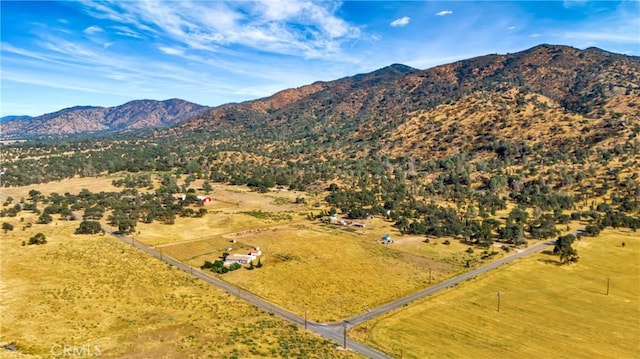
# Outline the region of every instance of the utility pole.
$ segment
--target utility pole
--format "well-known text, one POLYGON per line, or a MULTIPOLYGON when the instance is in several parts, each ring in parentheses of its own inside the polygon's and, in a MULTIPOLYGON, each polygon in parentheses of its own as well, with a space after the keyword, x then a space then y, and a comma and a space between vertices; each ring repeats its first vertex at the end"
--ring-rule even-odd
POLYGON ((307 327, 307 309, 306 304, 305 302, 304 311, 304 328, 306 331, 307 327))
POLYGON ((433 284, 432 283, 432 270, 430 266, 429 268, 429 285, 433 284))
POLYGON ((345 321, 347 320, 343 321, 343 348, 346 349, 347 347, 346 335, 347 321, 345 321))
POLYGON ((610 283, 610 279, 608 276, 607 281, 607 286, 606 293, 607 297, 609 295, 610 283))
POLYGON ((497 296, 497 311, 500 312, 500 300, 501 292, 497 291, 499 292, 496 292, 497 296))

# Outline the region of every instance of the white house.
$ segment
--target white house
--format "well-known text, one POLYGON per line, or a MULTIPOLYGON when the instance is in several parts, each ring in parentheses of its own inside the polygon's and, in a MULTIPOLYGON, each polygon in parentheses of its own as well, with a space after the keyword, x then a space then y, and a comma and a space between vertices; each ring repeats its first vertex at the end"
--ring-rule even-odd
POLYGON ((254 260, 257 257, 262 255, 262 250, 261 252, 260 247, 256 247, 252 249, 251 249, 248 254, 254 257, 254 260))
POLYGON ((225 261, 225 265, 229 265, 235 263, 244 264, 248 264, 253 261, 257 259, 257 257, 261 256, 262 252, 259 247, 254 247, 256 248, 251 249, 248 254, 231 254, 226 257, 225 261))
POLYGON ((226 257, 225 261, 225 265, 230 265, 234 263, 244 264, 248 264, 256 258, 250 255, 238 254, 231 254, 226 257))

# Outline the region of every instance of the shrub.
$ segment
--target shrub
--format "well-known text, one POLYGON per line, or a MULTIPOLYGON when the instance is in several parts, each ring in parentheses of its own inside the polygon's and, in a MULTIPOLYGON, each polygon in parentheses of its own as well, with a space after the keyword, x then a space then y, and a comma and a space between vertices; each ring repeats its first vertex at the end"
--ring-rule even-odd
POLYGON ((52 222, 53 219, 51 215, 47 213, 44 213, 39 216, 38 221, 39 224, 47 224, 51 222, 52 222))
POLYGON ((15 228, 14 227, 11 223, 5 222, 3 222, 2 226, 2 230, 4 230, 5 234, 7 231, 11 231, 15 228))
POLYGON ((92 234, 101 233, 102 229, 100 223, 97 221, 86 221, 86 220, 81 222, 78 228, 76 229, 75 234, 92 234))
POLYGON ((33 244, 37 245, 41 245, 47 243, 47 241, 45 235, 42 233, 37 233, 37 234, 30 238, 28 242, 29 245, 33 245, 33 244))
POLYGON ((594 237, 599 235, 600 231, 600 229, 598 226, 594 225, 588 225, 585 227, 584 234, 586 235, 594 237))
POLYGON ((241 268, 242 267, 241 264, 237 263, 232 263, 229 267, 229 271, 233 271, 241 268))

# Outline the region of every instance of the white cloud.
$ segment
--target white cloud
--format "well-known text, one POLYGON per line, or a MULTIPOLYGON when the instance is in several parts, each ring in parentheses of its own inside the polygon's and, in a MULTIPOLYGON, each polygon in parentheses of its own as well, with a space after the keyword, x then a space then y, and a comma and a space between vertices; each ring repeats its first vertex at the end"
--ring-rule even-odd
POLYGON ((100 27, 95 25, 93 26, 88 27, 82 31, 85 32, 83 33, 90 35, 100 32, 104 32, 104 30, 100 27))
POLYGON ((146 36, 151 37, 160 36, 177 42, 184 47, 203 51, 214 52, 220 50, 220 46, 237 45, 250 47, 256 50, 309 58, 334 56, 339 53, 343 42, 361 37, 361 29, 353 25, 336 15, 340 4, 325 2, 296 2, 281 0, 263 0, 257 3, 249 2, 182 1, 169 3, 150 1, 96 2, 88 1, 85 5, 86 12, 94 17, 109 19, 120 23, 121 35, 136 37, 146 36), (134 27, 137 32, 129 29, 134 27))
POLYGON ((540 37, 541 35, 537 33, 534 33, 532 34, 528 37, 535 38, 540 37))
POLYGON ((143 37, 140 33, 136 32, 125 26, 113 26, 112 29, 116 30, 116 34, 128 37, 140 39, 143 37))
POLYGON ((441 11, 435 14, 437 16, 444 16, 453 14, 453 11, 449 10, 445 10, 441 11))
POLYGON ((410 23, 410 18, 406 16, 396 19, 389 24, 393 27, 401 27, 405 26, 410 23))
POLYGON ((510 26, 506 29, 508 30, 512 30, 516 29, 516 26, 510 26))
POLYGON ((184 50, 176 48, 169 47, 163 46, 159 46, 158 49, 162 52, 166 54, 173 55, 182 55, 184 54, 184 50))

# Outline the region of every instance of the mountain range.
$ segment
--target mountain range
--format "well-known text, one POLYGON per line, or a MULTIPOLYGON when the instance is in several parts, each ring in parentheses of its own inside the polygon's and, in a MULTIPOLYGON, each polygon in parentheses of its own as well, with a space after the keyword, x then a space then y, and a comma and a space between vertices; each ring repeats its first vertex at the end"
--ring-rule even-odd
POLYGON ((379 150, 391 153, 424 148, 442 147, 442 151, 458 151, 484 136, 531 138, 531 140, 552 139, 563 133, 564 138, 597 137, 613 121, 623 127, 640 122, 640 58, 607 52, 596 48, 582 50, 560 45, 540 45, 527 50, 511 54, 492 54, 421 70, 397 63, 366 74, 361 74, 327 82, 317 82, 297 88, 287 89, 265 98, 210 108, 180 100, 154 101, 149 100, 133 101, 118 107, 76 107, 33 118, 2 121, 2 137, 63 134, 103 131, 120 131, 174 126, 169 132, 229 129, 233 131, 260 131, 262 136, 320 142, 333 138, 341 138, 357 147, 358 142, 381 143, 379 150), (448 147, 433 142, 435 136, 446 136, 450 133, 448 147), (455 131, 466 136, 452 136, 455 131))
POLYGON ((119 106, 111 107, 78 106, 61 110, 56 112, 35 117, 21 116, 8 116, 2 118, 2 138, 11 138, 50 135, 59 135, 98 132, 117 132, 137 129, 156 128, 171 126, 206 112, 209 108, 204 106, 178 99, 170 99, 165 101, 145 100, 135 100, 119 106))
POLYGON ((318 158, 345 157, 359 158, 375 155, 387 155, 391 158, 414 156, 431 158, 463 152, 480 151, 491 143, 513 141, 533 145, 541 143, 552 148, 560 148, 565 145, 588 147, 598 146, 607 147, 640 129, 640 58, 607 52, 596 48, 580 49, 557 45, 540 45, 518 53, 498 55, 488 55, 421 70, 396 64, 368 73, 326 82, 319 82, 293 89, 288 89, 262 99, 212 108, 207 114, 181 123, 172 133, 187 133, 191 131, 228 131, 230 138, 243 136, 245 145, 250 138, 261 139, 249 147, 255 149, 263 143, 262 153, 272 152, 274 144, 303 146, 302 151, 318 158))

